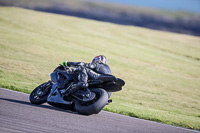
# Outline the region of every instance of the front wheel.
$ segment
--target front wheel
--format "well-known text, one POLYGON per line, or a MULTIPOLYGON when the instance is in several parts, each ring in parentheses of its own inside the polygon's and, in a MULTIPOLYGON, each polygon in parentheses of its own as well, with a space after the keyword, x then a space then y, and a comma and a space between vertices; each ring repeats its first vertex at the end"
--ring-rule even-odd
POLYGON ((49 82, 45 82, 47 83, 44 83, 35 88, 31 93, 29 97, 30 102, 33 104, 41 104, 46 102, 47 100, 48 94, 49 94, 52 87, 52 84, 49 82))
POLYGON ((89 102, 85 102, 77 101, 75 104, 75 109, 78 113, 86 115, 96 114, 100 112, 103 107, 107 104, 108 98, 108 94, 105 90, 98 88, 96 89, 92 89, 91 92, 93 92, 97 95, 96 96, 93 100, 89 102))

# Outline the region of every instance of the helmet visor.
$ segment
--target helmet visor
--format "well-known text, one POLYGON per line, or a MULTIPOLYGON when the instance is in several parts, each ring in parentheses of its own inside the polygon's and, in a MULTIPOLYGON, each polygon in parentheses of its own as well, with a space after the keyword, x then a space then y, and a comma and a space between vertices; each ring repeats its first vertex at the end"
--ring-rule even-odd
POLYGON ((105 56, 96 56, 93 60, 92 62, 95 63, 101 63, 106 64, 107 63, 106 58, 105 56))

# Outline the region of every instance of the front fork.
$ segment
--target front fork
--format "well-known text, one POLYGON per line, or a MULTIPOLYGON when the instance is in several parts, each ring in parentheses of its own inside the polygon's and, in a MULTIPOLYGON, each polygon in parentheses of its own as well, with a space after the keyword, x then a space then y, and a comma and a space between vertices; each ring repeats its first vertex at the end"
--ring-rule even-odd
POLYGON ((48 96, 48 98, 52 96, 52 95, 55 91, 57 87, 57 83, 53 83, 52 89, 51 90, 48 96))

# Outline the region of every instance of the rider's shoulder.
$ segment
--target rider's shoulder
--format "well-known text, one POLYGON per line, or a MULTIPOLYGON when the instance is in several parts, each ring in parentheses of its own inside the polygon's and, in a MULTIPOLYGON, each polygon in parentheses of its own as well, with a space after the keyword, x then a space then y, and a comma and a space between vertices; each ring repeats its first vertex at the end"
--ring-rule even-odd
POLYGON ((102 63, 98 63, 100 66, 109 67, 107 64, 102 63))

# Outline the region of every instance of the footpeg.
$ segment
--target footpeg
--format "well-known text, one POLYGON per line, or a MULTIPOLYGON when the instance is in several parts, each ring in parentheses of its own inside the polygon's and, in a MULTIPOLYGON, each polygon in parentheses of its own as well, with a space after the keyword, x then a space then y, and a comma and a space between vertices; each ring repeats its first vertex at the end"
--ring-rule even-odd
POLYGON ((112 102, 112 99, 109 99, 106 105, 107 105, 112 102))

